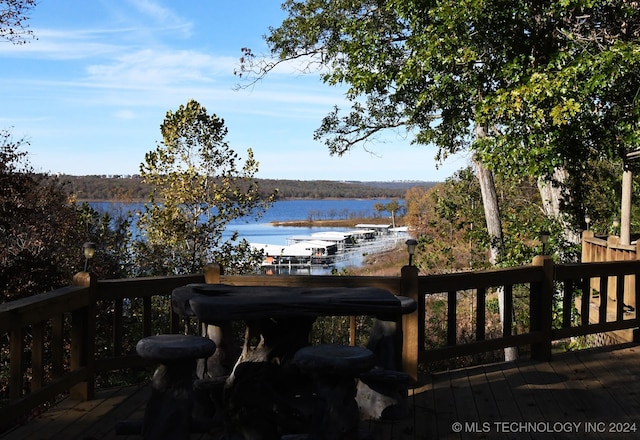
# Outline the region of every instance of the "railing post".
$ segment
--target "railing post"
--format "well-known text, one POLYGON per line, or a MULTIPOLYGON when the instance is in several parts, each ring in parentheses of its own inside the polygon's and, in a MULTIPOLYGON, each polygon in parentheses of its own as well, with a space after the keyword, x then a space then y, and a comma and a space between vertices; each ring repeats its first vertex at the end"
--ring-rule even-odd
POLYGON ((403 266, 401 270, 401 294, 412 299, 417 302, 417 310, 409 314, 403 315, 402 319, 403 339, 402 362, 403 369, 414 381, 418 381, 418 368, 420 352, 424 349, 424 337, 420 323, 424 324, 425 317, 424 296, 419 294, 418 285, 418 269, 414 266, 403 266))
POLYGON ((620 230, 620 243, 624 245, 630 245, 631 214, 632 198, 633 172, 629 169, 628 164, 625 164, 622 179, 622 192, 621 207, 620 230))
POLYGON ((540 332, 542 337, 541 341, 532 345, 532 358, 541 361, 545 361, 551 359, 553 297, 554 293, 554 264, 553 259, 549 256, 536 256, 533 260, 533 266, 542 266, 543 274, 543 281, 536 286, 532 286, 531 299, 531 332, 540 332))
POLYGON ((586 230, 582 232, 582 239, 581 262, 586 263, 595 261, 593 245, 585 240, 594 238, 594 234, 592 230, 586 230))
POLYGON ((205 283, 210 284, 220 284, 221 280, 221 276, 223 273, 223 269, 221 265, 216 263, 208 263, 204 268, 204 273, 205 283))
POLYGON ((87 272, 80 272, 73 276, 73 285, 78 286, 88 287, 89 302, 87 306, 79 309, 72 312, 70 366, 71 372, 85 367, 87 372, 85 380, 71 387, 70 392, 71 399, 76 400, 85 401, 93 398, 95 387, 95 337, 96 333, 95 322, 95 290, 97 286, 97 279, 95 275, 87 272))

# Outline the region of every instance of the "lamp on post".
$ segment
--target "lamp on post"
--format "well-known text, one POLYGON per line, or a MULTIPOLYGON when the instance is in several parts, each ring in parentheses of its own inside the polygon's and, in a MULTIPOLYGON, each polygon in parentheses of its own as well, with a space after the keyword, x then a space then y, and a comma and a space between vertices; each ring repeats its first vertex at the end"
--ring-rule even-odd
POLYGON ((613 231, 614 235, 618 235, 619 233, 620 222, 620 218, 617 217, 613 219, 613 224, 612 222, 613 227, 613 231))
POLYGON ((586 230, 589 230, 590 228, 591 219, 589 215, 590 214, 585 214, 584 220, 586 224, 586 230))
POLYGON ((548 242, 550 238, 550 232, 545 230, 543 230, 539 232, 539 236, 542 243, 542 256, 546 255, 546 250, 545 252, 546 245, 548 242))
POLYGON ((83 252, 85 259, 85 264, 84 271, 86 272, 88 268, 88 266, 89 260, 93 258, 95 254, 95 243, 91 242, 85 242, 82 247, 83 247, 83 252))
POLYGON ((415 250, 418 243, 416 239, 410 239, 406 241, 407 250, 409 255, 409 261, 408 266, 412 266, 413 255, 415 254, 415 250))

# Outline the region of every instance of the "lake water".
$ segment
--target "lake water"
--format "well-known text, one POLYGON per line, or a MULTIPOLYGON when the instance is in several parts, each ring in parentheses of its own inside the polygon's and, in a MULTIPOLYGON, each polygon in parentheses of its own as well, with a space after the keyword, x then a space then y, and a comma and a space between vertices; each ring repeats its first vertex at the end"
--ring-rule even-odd
MULTIPOLYGON (((305 235, 326 230, 335 230, 340 231, 354 229, 352 228, 324 228, 316 227, 312 228, 283 226, 273 226, 270 222, 279 221, 289 221, 315 219, 333 219, 366 218, 378 215, 374 208, 377 203, 388 204, 392 199, 315 199, 311 200, 284 200, 275 202, 257 222, 252 218, 239 218, 230 223, 225 235, 230 236, 234 231, 238 232, 241 238, 253 243, 285 245, 287 237, 295 235, 305 235)), ((90 205, 99 212, 107 212, 113 215, 120 212, 133 211, 143 211, 144 203, 100 202, 91 202, 90 205)), ((390 213, 385 212, 381 214, 388 217, 391 224, 390 213)))

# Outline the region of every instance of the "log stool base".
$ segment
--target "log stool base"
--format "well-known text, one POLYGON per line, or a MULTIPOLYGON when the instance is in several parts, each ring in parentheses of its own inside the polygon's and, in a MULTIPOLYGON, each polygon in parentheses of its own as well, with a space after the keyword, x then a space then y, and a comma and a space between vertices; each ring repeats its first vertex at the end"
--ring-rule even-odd
POLYGON ((214 378, 199 379, 194 382, 194 405, 193 416, 195 420, 207 421, 212 426, 220 426, 223 424, 224 402, 224 389, 228 376, 219 376, 214 378))
MULTIPOLYGON (((402 370, 402 356, 403 336, 402 323, 401 318, 396 317, 392 320, 381 318, 375 319, 371 329, 367 346, 376 356, 376 366, 389 370, 402 370)), ((400 302, 402 315, 410 314, 417 309, 417 303, 413 299, 403 296, 395 296, 400 302)))
POLYGON ((194 398, 193 393, 193 384, 197 359, 209 357, 215 352, 216 346, 214 342, 204 337, 184 335, 158 335, 144 338, 139 341, 136 347, 137 353, 143 358, 153 360, 160 363, 154 374, 152 381, 152 393, 149 401, 146 406, 143 427, 143 435, 145 439, 163 440, 188 438, 192 426, 192 414, 194 398))
POLYGON ((360 408, 361 418, 376 420, 380 419, 391 420, 399 420, 407 417, 409 413, 408 396, 408 385, 410 381, 410 375, 400 371, 386 370, 376 367, 360 375, 357 387, 358 393, 356 399, 360 408))
POLYGON ((359 409, 355 399, 356 393, 356 377, 360 374, 371 369, 375 363, 375 356, 369 349, 359 347, 336 345, 317 345, 303 348, 297 351, 294 356, 293 361, 302 371, 313 375, 316 386, 316 405, 312 420, 311 431, 307 437, 311 440, 354 440, 363 438, 359 431, 359 409))

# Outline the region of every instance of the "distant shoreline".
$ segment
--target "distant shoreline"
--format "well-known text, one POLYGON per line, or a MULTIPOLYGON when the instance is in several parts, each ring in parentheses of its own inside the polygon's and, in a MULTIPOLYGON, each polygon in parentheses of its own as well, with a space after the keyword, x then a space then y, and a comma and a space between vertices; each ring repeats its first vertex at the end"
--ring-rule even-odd
POLYGON ((270 222, 271 225, 277 227, 281 226, 286 227, 352 227, 358 224, 363 223, 385 225, 390 224, 390 222, 387 218, 375 217, 369 218, 346 219, 328 220, 305 220, 283 221, 274 221, 270 222))
MULTIPOLYGON (((439 183, 414 181, 394 182, 321 181, 315 180, 308 181, 264 179, 256 178, 261 193, 265 196, 277 192, 278 200, 311 200, 335 198, 340 199, 404 198, 408 190, 418 187, 429 189, 439 183)), ((140 176, 119 177, 97 176, 77 176, 59 175, 59 179, 65 186, 69 194, 84 202, 115 202, 126 201, 132 203, 146 202, 153 189, 151 185, 143 182, 140 176)))
MULTIPOLYGON (((274 202, 283 201, 310 200, 342 200, 349 199, 359 200, 398 199, 402 199, 402 197, 385 197, 379 196, 381 197, 293 197, 279 198, 274 202)), ((150 201, 146 199, 131 199, 127 200, 117 199, 90 199, 78 198, 75 202, 84 203, 147 203, 150 201)))

